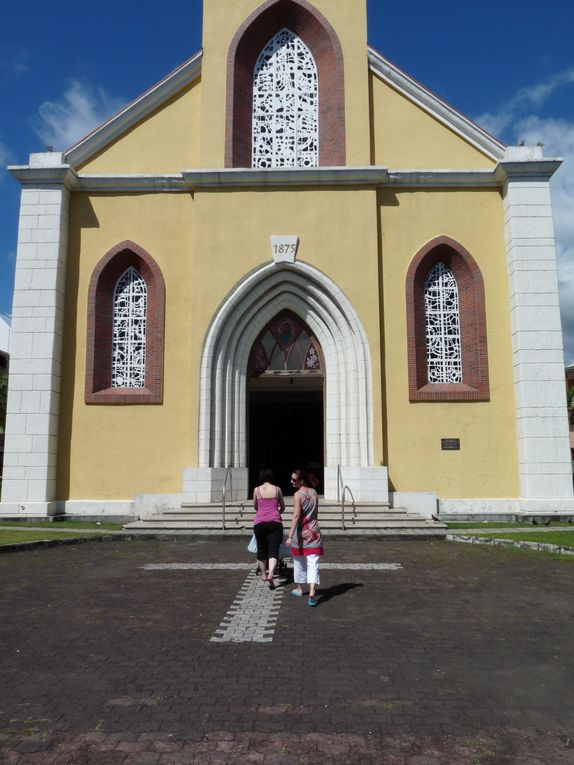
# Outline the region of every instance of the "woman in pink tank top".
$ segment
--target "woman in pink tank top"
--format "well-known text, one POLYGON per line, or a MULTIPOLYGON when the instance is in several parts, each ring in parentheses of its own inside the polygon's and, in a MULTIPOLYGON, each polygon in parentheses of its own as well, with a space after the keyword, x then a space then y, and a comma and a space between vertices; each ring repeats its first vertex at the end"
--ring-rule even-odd
POLYGON ((273 578, 279 560, 279 549, 283 536, 283 528, 281 515, 285 508, 283 496, 280 488, 273 483, 274 479, 272 471, 266 469, 260 471, 259 478, 260 485, 254 489, 253 500, 255 510, 254 531, 257 543, 257 559, 261 574, 261 581, 268 585, 271 590, 275 587, 273 578))

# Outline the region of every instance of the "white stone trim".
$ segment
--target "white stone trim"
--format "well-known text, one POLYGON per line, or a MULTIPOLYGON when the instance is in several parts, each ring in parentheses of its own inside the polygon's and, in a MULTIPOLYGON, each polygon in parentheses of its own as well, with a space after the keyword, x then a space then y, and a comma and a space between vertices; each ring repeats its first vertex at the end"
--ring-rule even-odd
POLYGON ((207 334, 202 355, 200 387, 199 466, 203 468, 247 467, 246 424, 247 362, 252 345, 260 331, 279 311, 287 309, 303 317, 321 345, 325 360, 325 427, 326 465, 332 467, 342 464, 348 467, 372 467, 373 454, 372 431, 372 389, 370 354, 365 334, 354 308, 339 288, 326 276, 310 265, 301 262, 293 264, 267 264, 248 275, 225 299, 216 313, 207 334))
POLYGON ((493 169, 391 169, 381 166, 258 169, 248 168, 215 168, 184 170, 180 173, 160 174, 79 174, 66 164, 43 166, 28 165, 8 167, 9 172, 24 186, 38 188, 61 184, 72 190, 95 192, 119 192, 188 193, 196 190, 218 188, 329 186, 344 187, 374 187, 386 185, 399 188, 501 188, 511 174, 515 179, 519 174, 531 180, 548 180, 561 164, 561 159, 527 158, 500 161, 493 169))
POLYGON ((501 159, 505 153, 505 147, 502 143, 405 73, 385 58, 373 48, 369 46, 368 51, 369 66, 372 72, 427 113, 494 160, 501 159))
POLYGON ((228 477, 226 468, 199 467, 201 468, 186 468, 183 472, 183 490, 182 501, 187 504, 200 504, 221 503, 224 485, 227 477, 226 493, 226 502, 230 501, 245 500, 248 495, 248 469, 244 467, 231 468, 228 477))
POLYGON ((342 466, 339 471, 338 466, 326 466, 324 470, 324 495, 326 500, 335 501, 341 501, 344 487, 349 487, 351 495, 347 492, 345 496, 346 507, 350 509, 352 505, 352 500, 359 502, 376 502, 385 506, 389 504, 388 471, 386 466, 362 466, 356 467, 342 466))
POLYGON ((389 497, 390 501, 390 507, 398 509, 404 509, 409 512, 418 514, 430 519, 438 512, 438 501, 436 493, 432 492, 400 492, 396 491, 390 493, 389 497))
POLYGON ((58 502, 59 511, 71 516, 101 517, 108 516, 113 517, 130 516, 134 516, 134 500, 104 500, 92 499, 90 500, 68 500, 58 502))
POLYGON ((50 517, 56 515, 60 512, 59 505, 56 501, 47 502, 25 501, 21 502, 3 501, 0 504, 0 519, 14 518, 20 520, 24 520, 28 518, 39 518, 50 517))
POLYGON ((529 163, 503 162, 507 178, 503 193, 505 231, 515 389, 521 504, 536 502, 549 507, 555 503, 574 506, 570 445, 564 379, 562 335, 559 307, 556 298, 558 290, 552 209, 548 178, 527 176, 524 171, 529 163))
POLYGON ((154 111, 178 92, 198 78, 201 73, 202 52, 199 51, 172 72, 133 101, 104 123, 65 152, 66 162, 75 167, 86 162, 92 157, 154 111))
MULTIPOLYGON (((5 503, 15 503, 25 508, 29 502, 47 503, 44 512, 50 513, 50 505, 55 499, 59 417, 68 225, 69 192, 62 183, 38 188, 22 188, 10 348, 10 368, 1 513, 6 512, 5 503)), ((39 162, 59 164, 61 158, 56 154, 32 155, 39 162)))

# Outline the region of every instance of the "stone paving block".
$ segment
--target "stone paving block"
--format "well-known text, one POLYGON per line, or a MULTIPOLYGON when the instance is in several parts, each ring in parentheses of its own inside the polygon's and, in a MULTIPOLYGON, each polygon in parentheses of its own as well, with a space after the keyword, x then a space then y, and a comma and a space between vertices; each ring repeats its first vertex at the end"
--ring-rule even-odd
POLYGON ((250 602, 251 618, 232 605, 245 587, 249 571, 243 565, 214 578, 213 568, 143 569, 145 563, 240 563, 246 559, 242 540, 142 542, 70 546, 0 556, 0 644, 0 731, 10 728, 10 718, 33 719, 28 726, 40 729, 44 750, 19 752, 15 737, 0 737, 0 761, 30 764, 25 757, 53 758, 56 765, 164 765, 215 757, 218 763, 283 762, 294 752, 281 749, 295 739, 301 742, 298 765, 357 765, 421 765, 412 758, 439 758, 441 765, 474 765, 481 755, 485 765, 572 763, 573 709, 560 701, 571 693, 569 660, 574 648, 571 601, 574 567, 550 558, 496 548, 468 547, 434 542, 406 543, 364 539, 356 545, 332 539, 327 552, 331 562, 398 564, 389 568, 324 569, 318 609, 268 591, 261 585, 250 602), (274 623, 270 642, 211 642, 218 628, 235 616, 241 636, 268 639, 272 631, 254 606, 263 593, 274 623), (314 671, 312 687, 300 681, 310 650, 314 671))

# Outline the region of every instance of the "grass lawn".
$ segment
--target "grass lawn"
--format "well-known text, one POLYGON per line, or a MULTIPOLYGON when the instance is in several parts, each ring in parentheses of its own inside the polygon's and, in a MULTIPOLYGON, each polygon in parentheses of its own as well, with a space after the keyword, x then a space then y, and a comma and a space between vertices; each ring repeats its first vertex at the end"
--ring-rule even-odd
POLYGON ((574 530, 572 531, 540 532, 519 533, 519 531, 515 533, 498 533, 494 532, 490 533, 477 533, 471 534, 468 536, 477 536, 501 539, 508 539, 518 541, 536 542, 570 547, 574 547, 574 530))
POLYGON ((110 530, 122 530, 122 525, 118 523, 104 523, 81 521, 72 521, 68 520, 62 521, 36 521, 32 522, 4 520, 0 522, 0 527, 5 526, 21 526, 24 530, 27 526, 34 527, 40 527, 52 530, 65 529, 87 529, 110 530))
MULTIPOLYGON (((527 528, 536 528, 536 525, 531 523, 513 522, 484 522, 477 521, 473 522, 450 522, 446 524, 449 529, 481 529, 510 528, 514 529, 527 528)), ((563 526, 567 525, 567 521, 552 521, 550 525, 554 525, 563 526)))
MULTIPOLYGON (((5 529, 0 529, 0 546, 25 542, 41 541, 62 539, 66 537, 73 537, 74 538, 82 536, 81 532, 69 530, 71 531, 58 532, 49 530, 41 531, 28 530, 24 528, 23 529, 14 531, 5 529)), ((90 538, 99 536, 96 534, 89 534, 90 538)))

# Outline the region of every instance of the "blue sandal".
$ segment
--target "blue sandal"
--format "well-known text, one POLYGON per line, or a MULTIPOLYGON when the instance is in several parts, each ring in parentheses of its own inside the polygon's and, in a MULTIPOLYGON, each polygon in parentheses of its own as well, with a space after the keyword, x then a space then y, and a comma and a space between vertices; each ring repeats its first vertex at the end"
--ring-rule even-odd
POLYGON ((313 607, 317 606, 317 601, 315 597, 309 597, 308 602, 308 606, 313 607))
POLYGON ((295 597, 302 597, 303 595, 303 593, 301 591, 294 589, 292 590, 291 591, 291 595, 295 597))

